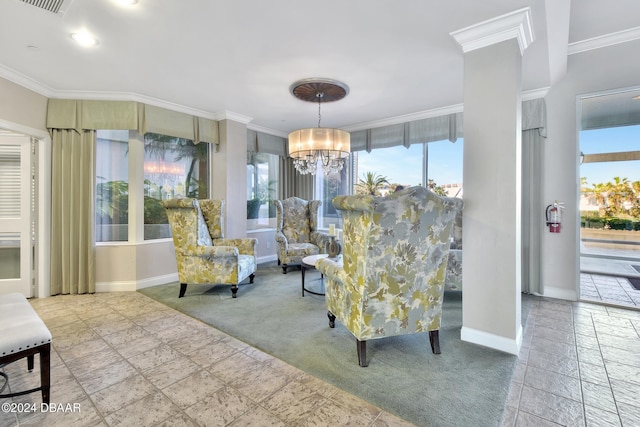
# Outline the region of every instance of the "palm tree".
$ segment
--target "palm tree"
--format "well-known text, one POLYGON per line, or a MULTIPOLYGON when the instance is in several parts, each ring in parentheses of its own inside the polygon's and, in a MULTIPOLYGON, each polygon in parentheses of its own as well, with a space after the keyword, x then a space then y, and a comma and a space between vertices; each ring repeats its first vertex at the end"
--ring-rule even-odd
POLYGON ((374 172, 367 172, 359 181, 359 182, 356 186, 356 194, 379 195, 380 190, 382 186, 389 183, 387 178, 374 172))
POLYGON ((203 180, 197 180, 193 178, 196 165, 200 166, 200 177, 206 177, 206 162, 208 150, 208 146, 204 143, 196 144, 187 139, 152 133, 147 133, 145 136, 144 151, 163 160, 165 153, 170 152, 174 153, 174 157, 173 161, 179 161, 185 159, 191 159, 185 179, 185 196, 192 197, 202 196, 202 191, 199 191, 199 187, 207 181, 203 180))
POLYGON ((441 196, 447 196, 447 193, 445 189, 441 186, 437 185, 435 181, 432 179, 428 179, 428 186, 427 184, 428 189, 437 194, 441 196))

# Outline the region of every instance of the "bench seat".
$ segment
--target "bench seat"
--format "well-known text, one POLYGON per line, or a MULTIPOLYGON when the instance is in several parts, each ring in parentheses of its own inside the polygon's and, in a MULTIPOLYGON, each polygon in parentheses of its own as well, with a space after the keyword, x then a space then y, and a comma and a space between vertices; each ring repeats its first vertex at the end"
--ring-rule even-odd
POLYGON ((50 380, 50 351, 52 338, 51 333, 24 296, 19 293, 12 293, 0 295, 0 365, 8 364, 26 357, 29 372, 34 368, 34 355, 39 354, 41 386, 33 389, 0 395, 0 398, 18 396, 38 391, 42 392, 43 403, 49 403, 50 380))

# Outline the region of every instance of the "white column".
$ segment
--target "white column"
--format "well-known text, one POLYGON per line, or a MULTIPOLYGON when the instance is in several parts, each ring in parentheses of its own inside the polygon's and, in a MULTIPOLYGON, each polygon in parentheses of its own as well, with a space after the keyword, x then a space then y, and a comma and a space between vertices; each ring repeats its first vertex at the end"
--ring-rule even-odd
POLYGON ((463 315, 462 340, 514 354, 519 353, 522 337, 521 313, 521 64, 523 51, 533 39, 528 8, 451 33, 464 49, 464 164, 463 168, 464 192, 463 232, 463 315))
POLYGON ((226 224, 225 237, 230 238, 246 237, 247 228, 246 191, 246 185, 247 127, 245 123, 225 119, 219 122, 219 131, 220 143, 219 150, 213 154, 212 171, 212 199, 225 199, 225 220, 226 224))

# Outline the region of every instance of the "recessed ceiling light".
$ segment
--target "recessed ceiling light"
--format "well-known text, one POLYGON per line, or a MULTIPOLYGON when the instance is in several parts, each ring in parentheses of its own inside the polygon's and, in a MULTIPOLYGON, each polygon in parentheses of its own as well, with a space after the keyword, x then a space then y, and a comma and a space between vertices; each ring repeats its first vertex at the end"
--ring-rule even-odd
POLYGON ((635 95, 637 96, 632 97, 632 100, 640 100, 640 95, 635 95))
POLYGON ((138 3, 138 0, 118 0, 118 2, 124 5, 133 5, 138 3))
POLYGON ((72 33, 71 36, 74 40, 82 46, 88 47, 93 46, 97 44, 97 39, 96 39, 92 36, 86 32, 82 31, 83 32, 72 33))

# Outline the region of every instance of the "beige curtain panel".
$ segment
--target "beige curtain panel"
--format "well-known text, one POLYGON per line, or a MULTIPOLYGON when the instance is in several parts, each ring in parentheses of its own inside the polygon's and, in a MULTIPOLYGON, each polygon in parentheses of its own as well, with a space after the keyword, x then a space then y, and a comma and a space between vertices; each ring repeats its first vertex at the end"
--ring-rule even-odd
POLYGON ((95 243, 94 222, 95 154, 96 132, 92 130, 77 132, 71 129, 53 129, 52 134, 52 184, 51 255, 51 295, 95 293, 95 243))

